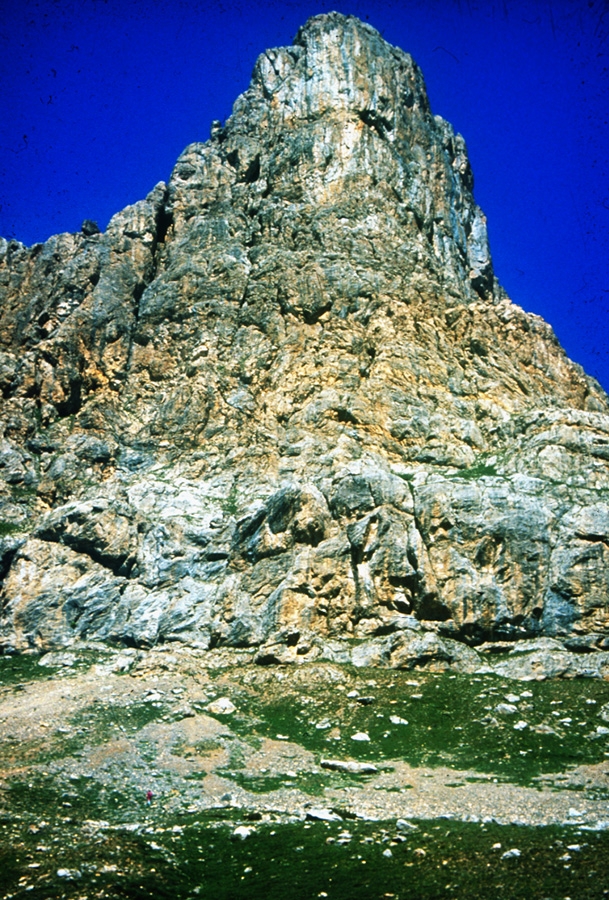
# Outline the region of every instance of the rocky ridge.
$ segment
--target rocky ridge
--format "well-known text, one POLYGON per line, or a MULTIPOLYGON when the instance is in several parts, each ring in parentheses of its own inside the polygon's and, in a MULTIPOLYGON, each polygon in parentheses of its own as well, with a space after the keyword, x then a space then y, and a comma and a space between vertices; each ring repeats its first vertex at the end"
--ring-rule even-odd
POLYGON ((113 217, 105 233, 61 234, 31 248, 0 240, 0 383, 2 390, 0 468, 2 605, 0 639, 4 651, 55 649, 97 640, 142 647, 178 640, 199 648, 249 648, 260 663, 337 658, 365 665, 459 665, 467 671, 468 644, 509 650, 516 639, 551 639, 585 654, 597 675, 609 670, 609 400, 597 383, 567 358, 547 324, 512 303, 494 278, 484 215, 473 199, 473 179, 463 138, 429 108, 422 75, 412 59, 355 18, 332 13, 310 19, 291 46, 264 52, 226 124, 213 123, 210 141, 186 147, 167 183, 113 217))

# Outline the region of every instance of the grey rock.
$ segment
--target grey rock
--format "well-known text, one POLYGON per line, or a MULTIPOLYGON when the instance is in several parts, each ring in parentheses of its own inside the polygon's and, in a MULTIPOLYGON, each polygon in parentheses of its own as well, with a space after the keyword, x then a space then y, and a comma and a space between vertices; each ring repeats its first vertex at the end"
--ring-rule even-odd
POLYGON ((86 236, 91 236, 100 233, 100 229, 98 225, 95 221, 89 219, 85 219, 82 224, 81 229, 82 233, 86 236))
POLYGON ((338 813, 326 808, 311 808, 306 811, 306 818, 312 820, 329 822, 342 821, 342 817, 338 813))
POLYGON ((229 698, 223 697, 215 700, 210 703, 207 708, 209 712, 215 714, 230 715, 236 711, 236 706, 231 702, 229 698))
POLYGON ((422 634, 415 632, 401 632, 394 637, 390 638, 391 652, 390 658, 392 668, 410 669, 426 665, 438 671, 449 669, 466 673, 471 673, 477 671, 480 665, 480 659, 475 650, 455 640, 441 637, 433 632, 426 632, 422 634))
POLYGON ((82 875, 81 871, 77 869, 59 868, 56 873, 58 878, 62 878, 68 880, 76 880, 81 879, 82 875))
POLYGON ((609 400, 597 384, 567 358, 548 325, 511 302, 494 277, 485 216, 476 203, 464 139, 430 109, 421 72, 412 58, 353 17, 332 13, 310 19, 290 47, 267 50, 258 58, 250 84, 226 122, 213 124, 210 141, 187 146, 167 182, 113 217, 103 235, 85 221, 81 233, 58 235, 32 248, 0 239, 0 648, 53 651, 96 640, 145 647, 176 641, 206 649, 211 657, 291 665, 315 659, 366 665, 498 672, 502 677, 607 676, 609 643, 609 400))
POLYGON ((320 759, 320 766, 329 770, 346 772, 352 774, 374 774, 378 773, 378 768, 374 765, 370 763, 365 763, 353 761, 348 761, 325 759, 320 759))
POLYGON ((396 819, 396 828, 400 831, 406 831, 418 830, 418 826, 404 819, 396 819))
POLYGON ((77 660, 77 656, 74 653, 57 651, 48 653, 41 656, 37 664, 44 667, 58 668, 63 667, 70 667, 74 666, 77 660))
POLYGON ((498 661, 491 666, 494 672, 502 677, 526 681, 545 678, 571 677, 583 677, 606 678, 609 673, 609 653, 602 651, 591 655, 587 654, 571 653, 562 649, 556 652, 539 650, 530 652, 514 653, 509 659, 498 661))

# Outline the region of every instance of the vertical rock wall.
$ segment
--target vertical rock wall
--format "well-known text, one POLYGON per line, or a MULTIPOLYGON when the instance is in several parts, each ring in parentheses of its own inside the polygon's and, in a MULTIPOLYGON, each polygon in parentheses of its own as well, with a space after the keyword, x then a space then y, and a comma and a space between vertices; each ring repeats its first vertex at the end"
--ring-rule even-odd
POLYGON ((265 51, 227 123, 213 123, 211 140, 186 147, 168 182, 113 218, 105 234, 59 235, 31 248, 0 241, 0 383, 2 390, 0 458, 0 573, 3 579, 0 639, 5 650, 62 646, 93 639, 144 646, 175 639, 203 646, 263 647, 262 654, 305 660, 340 641, 362 642, 423 629, 472 643, 546 635, 585 636, 588 648, 601 647, 608 632, 609 405, 601 388, 565 356, 547 323, 512 304, 494 278, 484 215, 476 204, 464 139, 430 111, 422 76, 412 59, 355 18, 331 14, 314 18, 300 30, 292 47, 265 51))

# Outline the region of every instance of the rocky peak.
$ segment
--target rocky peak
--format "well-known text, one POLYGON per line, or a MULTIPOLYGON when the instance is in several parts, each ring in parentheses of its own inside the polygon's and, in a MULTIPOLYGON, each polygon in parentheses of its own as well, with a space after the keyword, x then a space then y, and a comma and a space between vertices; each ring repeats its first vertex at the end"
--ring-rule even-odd
POLYGON ((207 647, 242 647, 264 659, 297 660, 352 653, 345 639, 358 639, 358 660, 412 665, 415 645, 441 665, 460 654, 450 642, 583 635, 591 649, 600 647, 608 631, 609 403, 602 389, 565 356, 548 325, 510 302, 493 275, 484 217, 472 196, 473 182, 463 139, 430 110, 421 74, 412 59, 355 18, 332 13, 308 21, 292 47, 266 51, 257 61, 251 83, 225 124, 214 122, 210 141, 187 146, 168 181, 113 218, 105 233, 59 235, 29 249, 15 242, 0 244, 0 382, 3 397, 0 466, 2 609, 0 632, 5 648, 46 647, 96 639, 143 645, 175 639, 207 647))
MULTIPOLYGON (((443 119, 431 115, 421 72, 408 54, 387 44, 374 29, 349 16, 333 13, 313 18, 298 33, 293 47, 267 51, 257 59, 251 87, 235 103, 233 114, 225 128, 215 127, 213 144, 205 148, 210 157, 228 164, 235 172, 223 172, 225 182, 253 186, 240 192, 248 199, 248 209, 289 204, 292 215, 325 210, 324 220, 334 229, 333 214, 339 216, 343 232, 356 214, 358 232, 367 227, 376 235, 380 219, 394 241, 395 265, 413 267, 415 260, 405 258, 402 236, 405 230, 421 236, 420 268, 441 270, 443 282, 461 302, 464 286, 470 286, 467 297, 492 297, 494 284, 484 216, 472 198, 473 180, 463 139, 443 119)), ((180 182, 191 180, 204 163, 195 161, 202 148, 198 145, 187 150, 183 168, 179 163, 170 184, 174 201, 180 207, 180 182)))

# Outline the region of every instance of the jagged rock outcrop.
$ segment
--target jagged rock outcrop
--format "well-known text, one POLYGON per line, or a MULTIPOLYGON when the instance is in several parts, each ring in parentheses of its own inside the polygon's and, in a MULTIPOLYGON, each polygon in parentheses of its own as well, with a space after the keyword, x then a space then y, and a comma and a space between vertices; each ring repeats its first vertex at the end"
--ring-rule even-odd
POLYGON ((421 73, 412 59, 356 19, 333 14, 313 18, 299 32, 292 47, 266 51, 256 62, 252 83, 225 124, 213 123, 211 140, 187 147, 168 181, 113 218, 105 233, 62 234, 32 248, 0 241, 0 382, 3 397, 0 451, 2 608, 0 632, 4 649, 54 648, 94 639, 142 646, 175 639, 203 646, 258 647, 260 659, 309 659, 340 640, 365 641, 364 656, 410 666, 416 642, 428 653, 470 660, 469 648, 452 644, 552 636, 600 649, 609 631, 609 400, 600 387, 564 355, 549 325, 510 302, 494 277, 484 215, 473 200, 473 180, 463 139, 430 110, 421 73))

